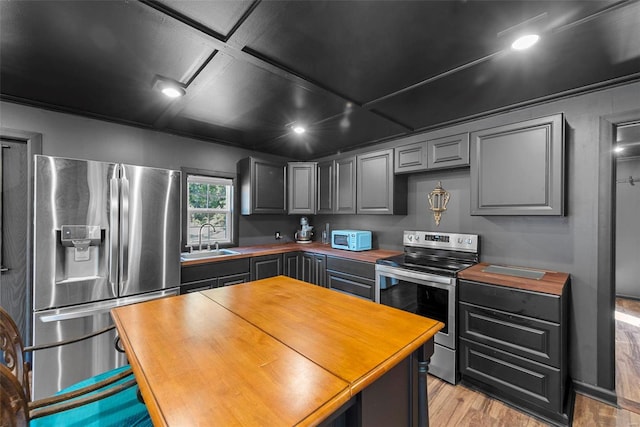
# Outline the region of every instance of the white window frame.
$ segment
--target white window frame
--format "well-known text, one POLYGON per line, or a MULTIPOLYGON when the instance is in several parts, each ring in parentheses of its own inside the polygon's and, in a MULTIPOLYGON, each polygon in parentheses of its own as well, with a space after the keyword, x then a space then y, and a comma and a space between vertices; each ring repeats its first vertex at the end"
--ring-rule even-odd
POLYGON ((198 239, 190 240, 191 236, 189 227, 191 215, 195 213, 222 214, 226 214, 226 239, 210 239, 203 236, 202 240, 202 244, 212 244, 216 242, 222 245, 234 244, 234 200, 236 190, 234 186, 234 180, 227 177, 204 175, 194 173, 187 175, 186 184, 186 198, 185 202, 186 208, 186 245, 194 248, 199 244, 198 239), (226 193, 227 207, 223 209, 219 208, 191 208, 189 204, 189 185, 193 183, 199 184, 220 185, 226 185, 226 193))

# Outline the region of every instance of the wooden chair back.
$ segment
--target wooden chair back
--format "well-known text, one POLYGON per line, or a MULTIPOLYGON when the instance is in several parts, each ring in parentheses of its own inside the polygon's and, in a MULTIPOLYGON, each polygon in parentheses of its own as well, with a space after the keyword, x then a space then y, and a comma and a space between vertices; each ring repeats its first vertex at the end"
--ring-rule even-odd
POLYGON ((29 415, 28 402, 22 386, 14 375, 12 371, 4 365, 0 364, 0 425, 10 427, 26 427, 29 423, 29 415))
POLYGON ((11 371, 22 387, 25 397, 30 398, 29 376, 30 366, 25 360, 25 347, 17 326, 9 314, 0 306, 0 349, 2 352, 3 364, 11 371))

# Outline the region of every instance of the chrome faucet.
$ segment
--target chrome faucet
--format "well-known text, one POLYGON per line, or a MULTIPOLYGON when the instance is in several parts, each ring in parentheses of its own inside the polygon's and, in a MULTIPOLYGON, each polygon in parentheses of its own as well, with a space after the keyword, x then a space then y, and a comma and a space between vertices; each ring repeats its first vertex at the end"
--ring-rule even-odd
MULTIPOLYGON (((213 230, 214 234, 216 231, 215 226, 214 226, 210 223, 205 223, 200 227, 199 236, 199 249, 201 252, 202 248, 202 232, 204 227, 206 226, 210 226, 213 230)), ((216 250, 218 245, 216 241, 216 250)))

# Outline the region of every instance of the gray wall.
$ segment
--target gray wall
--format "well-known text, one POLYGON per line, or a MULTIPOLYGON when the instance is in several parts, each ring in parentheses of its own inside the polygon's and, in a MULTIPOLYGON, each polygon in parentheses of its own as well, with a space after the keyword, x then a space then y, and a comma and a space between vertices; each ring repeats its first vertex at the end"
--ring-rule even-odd
MULTIPOLYGON (((433 230, 481 234, 481 261, 546 269, 571 273, 571 287, 570 364, 572 377, 587 386, 610 388, 604 378, 612 378, 612 373, 599 350, 607 347, 614 339, 597 320, 606 319, 612 322, 613 316, 597 297, 612 291, 613 284, 599 279, 598 271, 607 267, 598 265, 598 227, 611 227, 599 218, 599 209, 608 203, 598 199, 599 182, 606 181, 606 171, 600 173, 601 163, 600 142, 601 118, 627 113, 640 119, 640 82, 628 85, 559 100, 434 131, 434 137, 486 128, 563 112, 567 125, 566 152, 566 215, 561 217, 470 216, 469 169, 411 174, 408 179, 408 214, 404 216, 358 216, 324 215, 311 218, 312 224, 320 228, 328 221, 332 229, 341 228, 370 229, 374 231, 380 248, 401 249, 401 232, 406 229, 433 230), (438 181, 452 195, 438 228, 428 208, 427 194, 435 187, 438 181)), ((394 145, 389 142, 356 151, 356 153, 394 145)), ((610 228, 607 232, 612 234, 616 231, 610 228)), ((601 143, 612 145, 610 140, 601 143)))
MULTIPOLYGON (((602 220, 602 209, 611 204, 611 200, 599 199, 599 184, 606 181, 606 165, 610 163, 608 150, 602 158, 601 146, 611 145, 611 141, 601 141, 601 118, 625 113, 639 118, 640 82, 546 103, 433 131, 433 137, 475 130, 557 113, 564 112, 567 126, 566 153, 566 217, 530 217, 470 216, 469 169, 414 174, 409 176, 408 214, 404 216, 318 216, 310 218, 312 224, 319 228, 328 221, 332 228, 353 228, 374 230, 380 248, 401 249, 401 230, 417 229, 475 233, 482 236, 481 260, 489 262, 540 268, 568 272, 572 277, 570 328, 570 364, 572 377, 583 385, 611 389, 611 354, 601 354, 612 346, 613 316, 605 301, 614 288, 609 279, 602 280, 603 273, 613 266, 598 266, 600 250, 598 227, 611 228, 609 222, 602 220), (427 206, 427 195, 438 182, 452 195, 440 226, 436 228, 427 206), (598 324, 603 319, 610 324, 598 324)), ((45 154, 102 160, 123 161, 136 164, 176 168, 183 166, 231 172, 237 160, 247 155, 246 151, 139 129, 10 104, 2 102, 2 126, 43 133, 45 154)), ((279 218, 268 217, 242 218, 240 224, 241 245, 273 241, 273 228, 278 227, 283 233, 291 235, 298 225, 299 216, 279 218)), ((392 141, 357 151, 363 152, 395 145, 392 141)), ((604 229, 607 236, 615 232, 611 229, 604 229)))
MULTIPOLYGON (((252 154, 250 151, 236 148, 144 129, 107 122, 4 102, 0 102, 0 127, 42 133, 43 154, 48 155, 100 161, 121 162, 137 165, 173 169, 184 167, 231 173, 235 173, 237 161, 252 154)), ((273 235, 276 230, 292 237, 299 220, 295 217, 277 217, 262 215, 240 219, 239 236, 239 245, 249 245, 275 242, 273 235)), ((260 154, 262 158, 287 161, 283 158, 260 154)))

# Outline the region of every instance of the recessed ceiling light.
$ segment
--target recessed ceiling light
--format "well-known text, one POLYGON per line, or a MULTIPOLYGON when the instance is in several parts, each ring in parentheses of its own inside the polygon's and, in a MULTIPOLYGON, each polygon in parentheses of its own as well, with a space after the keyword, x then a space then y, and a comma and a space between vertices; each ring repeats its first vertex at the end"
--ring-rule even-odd
POLYGON ((176 98, 184 95, 185 93, 184 89, 180 90, 179 88, 173 87, 166 87, 161 90, 163 94, 170 98, 176 98))
POLYGON ((535 34, 529 34, 520 37, 513 42, 511 46, 514 50, 524 50, 529 48, 539 41, 539 36, 535 34))
POLYGON ((624 151, 624 147, 619 145, 614 147, 614 152, 619 153, 623 151, 624 151))
POLYGON ((294 125, 292 128, 294 132, 298 134, 301 134, 305 133, 306 129, 303 126, 299 125, 294 125))
POLYGON ((186 91, 183 85, 176 81, 168 78, 161 77, 157 77, 154 87, 166 96, 170 98, 177 98, 185 95, 186 91))

